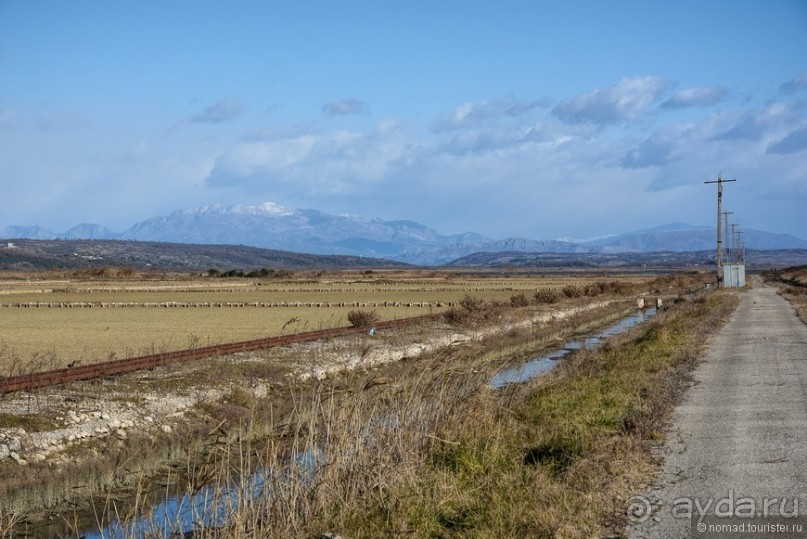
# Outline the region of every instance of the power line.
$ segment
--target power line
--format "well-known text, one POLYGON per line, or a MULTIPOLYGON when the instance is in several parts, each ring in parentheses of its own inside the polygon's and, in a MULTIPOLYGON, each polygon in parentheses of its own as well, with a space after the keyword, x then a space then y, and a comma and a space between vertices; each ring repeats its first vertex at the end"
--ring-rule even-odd
POLYGON ((707 180, 703 182, 706 184, 716 183, 718 187, 717 210, 717 285, 719 288, 723 287, 724 276, 723 273, 722 240, 722 228, 721 224, 722 210, 722 197, 723 183, 738 181, 735 179, 729 179, 727 180, 722 178, 722 172, 718 176, 717 180, 707 180))

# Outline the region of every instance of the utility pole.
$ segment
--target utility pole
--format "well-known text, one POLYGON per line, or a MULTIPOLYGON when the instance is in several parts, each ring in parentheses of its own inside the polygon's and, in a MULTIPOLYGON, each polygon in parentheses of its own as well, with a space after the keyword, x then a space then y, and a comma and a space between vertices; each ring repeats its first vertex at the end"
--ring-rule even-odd
POLYGON ((735 212, 724 211, 722 214, 724 218, 724 250, 725 248, 724 257, 724 262, 731 263, 731 248, 732 240, 729 233, 729 215, 731 215, 735 212))
POLYGON ((717 180, 707 180, 703 183, 707 184, 716 183, 718 187, 717 210, 717 288, 723 288, 723 271, 722 248, 722 228, 721 224, 722 200, 722 195, 723 183, 736 181, 736 179, 723 180, 722 173, 718 175, 717 180))
POLYGON ((734 263, 740 263, 739 252, 739 231, 736 231, 737 223, 731 223, 731 236, 732 254, 732 258, 734 263))

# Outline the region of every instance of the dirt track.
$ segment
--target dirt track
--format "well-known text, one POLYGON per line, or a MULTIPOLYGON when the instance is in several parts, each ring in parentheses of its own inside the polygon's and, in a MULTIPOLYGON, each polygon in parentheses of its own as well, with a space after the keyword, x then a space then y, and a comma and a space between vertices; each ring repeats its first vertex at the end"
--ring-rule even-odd
POLYGON ((792 307, 769 286, 756 282, 753 289, 741 293, 741 304, 730 321, 714 339, 703 361, 694 373, 695 383, 676 412, 664 451, 665 463, 655 489, 631 498, 631 524, 628 530, 629 537, 733 537, 739 535, 715 535, 715 525, 763 526, 767 524, 802 525, 803 533, 796 535, 753 535, 765 537, 804 537, 807 533, 807 519, 785 518, 798 514, 807 515, 807 327, 797 317, 792 307), (703 513, 712 515, 701 519, 703 513))

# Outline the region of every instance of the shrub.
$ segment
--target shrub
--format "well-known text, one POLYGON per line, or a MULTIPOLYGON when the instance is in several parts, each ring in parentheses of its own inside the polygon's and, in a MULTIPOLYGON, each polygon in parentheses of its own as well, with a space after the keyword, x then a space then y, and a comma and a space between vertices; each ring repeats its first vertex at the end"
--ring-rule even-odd
POLYGON ((470 313, 478 312, 482 309, 484 305, 484 301, 474 296, 467 295, 459 302, 461 307, 470 313))
POLYGON ((365 328, 369 328, 375 324, 378 320, 378 315, 375 311, 353 310, 348 313, 347 316, 348 321, 352 327, 365 328))
POLYGON ((473 296, 467 295, 459 302, 459 306, 453 306, 443 313, 443 317, 448 323, 456 325, 468 325, 483 321, 491 321, 499 319, 504 311, 508 308, 508 304, 500 301, 486 301, 473 296))
POLYGON ((464 325, 469 321, 470 317, 468 311, 464 309, 452 306, 443 313, 443 317, 446 322, 450 324, 457 325, 464 325))
POLYGON ((573 298, 580 297, 583 292, 578 286, 572 285, 567 285, 562 289, 563 294, 568 298, 573 298))
POLYGON ((552 290, 540 290, 534 293, 534 298, 536 303, 543 304, 553 304, 558 302, 561 298, 561 294, 556 291, 552 290))
POLYGON ((582 292, 583 295, 587 297, 594 297, 600 295, 605 291, 601 285, 603 283, 593 283, 585 286, 582 292))
POLYGON ((442 314, 447 323, 457 325, 467 325, 476 320, 482 318, 484 307, 484 301, 474 296, 467 295, 459 301, 459 306, 452 306, 442 314))
POLYGON ((511 307, 524 307, 530 305, 524 293, 521 293, 516 295, 511 296, 510 301, 511 307))

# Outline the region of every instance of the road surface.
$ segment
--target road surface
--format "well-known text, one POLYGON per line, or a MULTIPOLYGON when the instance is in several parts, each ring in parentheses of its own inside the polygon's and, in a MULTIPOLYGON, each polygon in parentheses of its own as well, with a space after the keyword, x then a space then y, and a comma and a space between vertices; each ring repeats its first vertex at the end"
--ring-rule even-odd
POLYGON ((654 489, 631 497, 629 537, 675 538, 680 537, 807 537, 807 326, 801 322, 788 302, 776 294, 776 289, 756 281, 753 289, 740 293, 741 303, 729 322, 712 341, 703 360, 693 373, 695 382, 676 411, 665 445, 663 469, 654 489), (748 531, 763 532, 751 535, 748 531))

